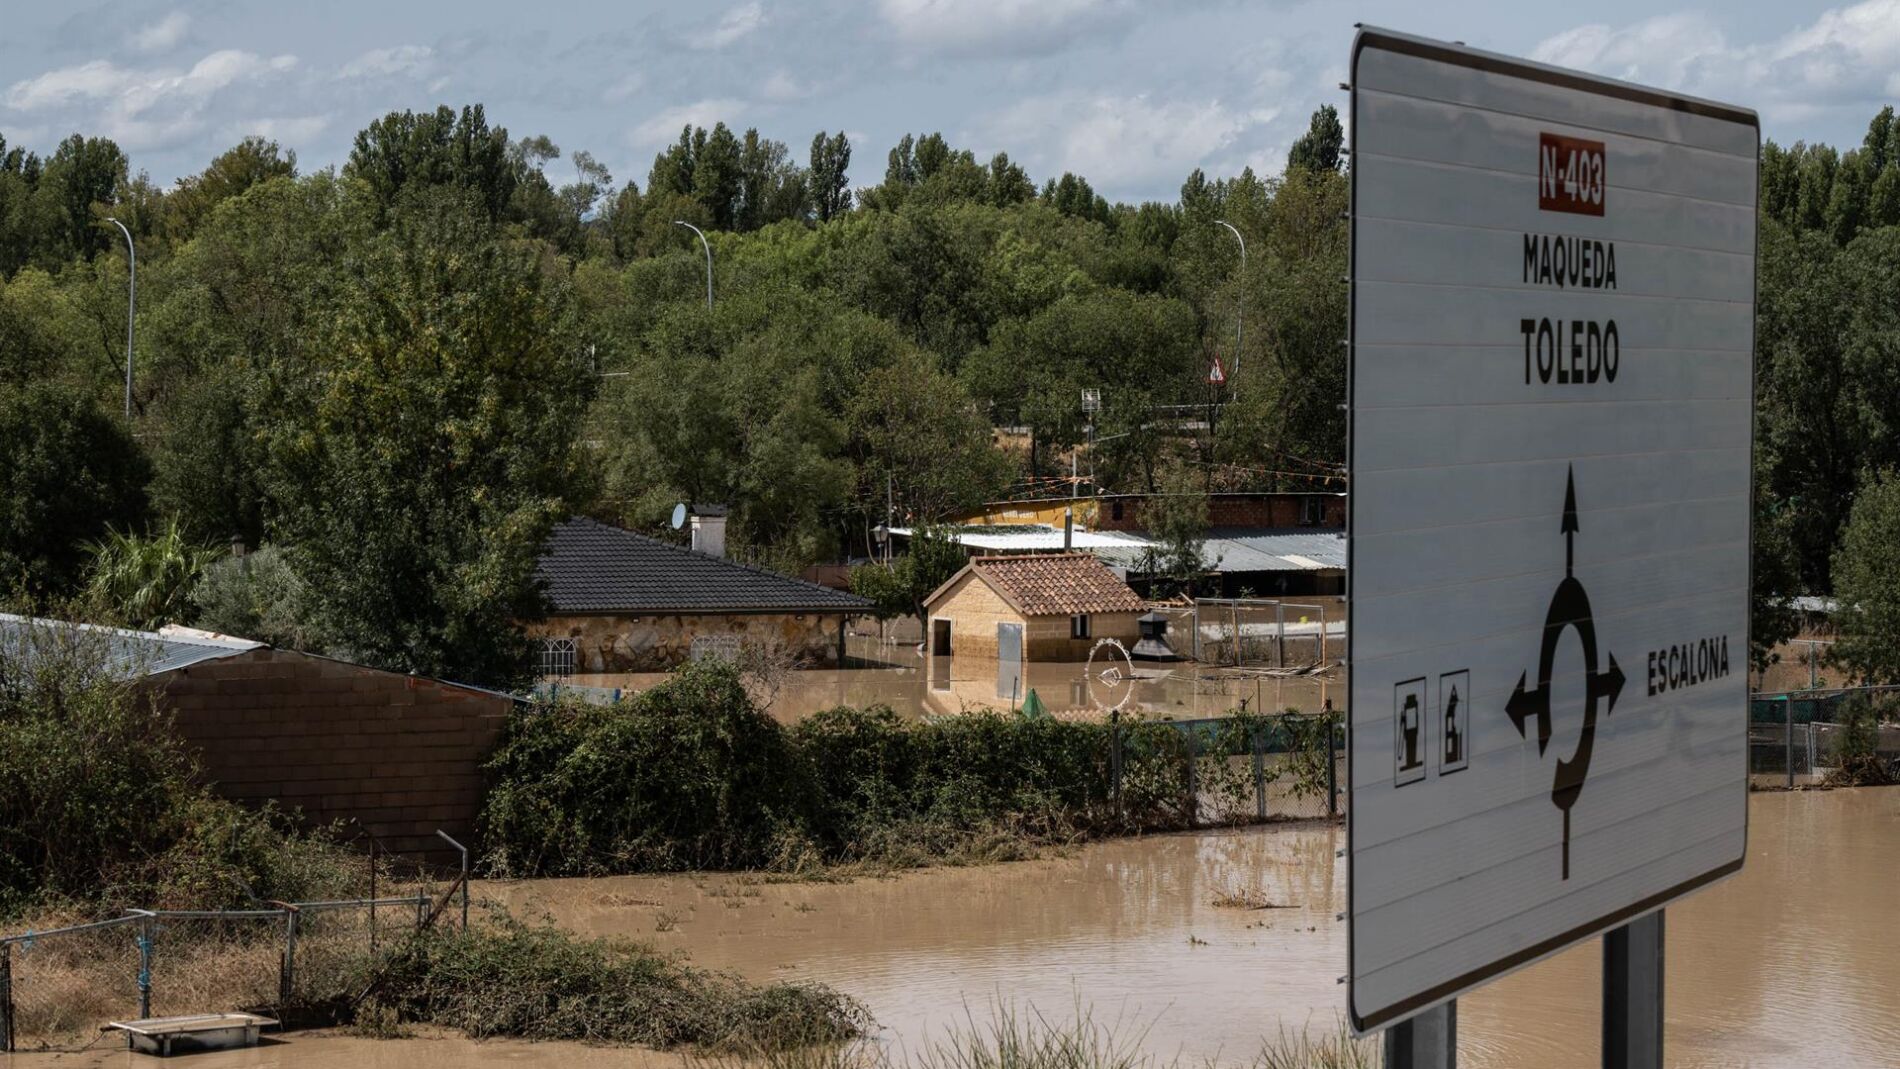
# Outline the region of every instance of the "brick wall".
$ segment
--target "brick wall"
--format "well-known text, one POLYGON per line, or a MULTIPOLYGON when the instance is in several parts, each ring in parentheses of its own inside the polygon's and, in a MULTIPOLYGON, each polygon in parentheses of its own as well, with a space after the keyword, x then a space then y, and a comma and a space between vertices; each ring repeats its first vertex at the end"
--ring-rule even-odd
POLYGON ((1071 622, 1068 616, 1023 617, 973 571, 965 574, 930 606, 930 619, 950 621, 952 656, 995 659, 998 655, 997 625, 1011 623, 1024 625, 1024 657, 1031 662, 1085 661, 1096 641, 1112 636, 1131 646, 1138 638, 1137 612, 1093 614, 1090 639, 1070 639, 1071 622))
POLYGON ((288 651, 262 649, 172 672, 160 680, 162 700, 172 710, 179 732, 198 752, 205 777, 225 797, 251 805, 273 800, 316 824, 353 817, 375 834, 390 851, 440 862, 456 857, 434 834, 438 827, 473 849, 475 823, 484 792, 480 766, 499 739, 513 702, 502 696, 288 651))

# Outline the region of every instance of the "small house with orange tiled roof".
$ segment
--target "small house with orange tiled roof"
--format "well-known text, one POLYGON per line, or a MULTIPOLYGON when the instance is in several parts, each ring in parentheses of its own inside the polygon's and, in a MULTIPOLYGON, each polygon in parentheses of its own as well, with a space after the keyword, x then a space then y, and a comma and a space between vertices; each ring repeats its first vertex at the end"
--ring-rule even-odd
POLYGON ((1097 557, 1088 553, 977 556, 925 600, 930 654, 1013 658, 1018 652, 1026 662, 1084 661, 1097 641, 1112 637, 1132 647, 1138 639, 1137 619, 1146 607, 1142 598, 1097 557))

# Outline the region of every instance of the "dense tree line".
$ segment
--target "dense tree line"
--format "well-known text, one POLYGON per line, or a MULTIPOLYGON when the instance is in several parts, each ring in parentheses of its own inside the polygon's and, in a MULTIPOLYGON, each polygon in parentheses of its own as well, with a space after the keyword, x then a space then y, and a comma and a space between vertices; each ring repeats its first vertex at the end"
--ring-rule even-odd
MULTIPOLYGON (((74 135, 44 157, 0 141, 0 589, 15 602, 46 604, 135 582, 92 575, 108 558, 120 570, 157 559, 112 537, 272 547, 256 568, 223 568, 194 596, 156 599, 206 623, 259 627, 386 665, 498 683, 520 677, 528 651, 509 622, 535 613, 531 563, 550 521, 573 511, 656 532, 677 500, 729 503, 733 551, 782 568, 869 554, 878 521, 929 524, 1008 491, 1064 492, 1071 468, 1103 490, 1343 489, 1347 199, 1339 116, 1322 108, 1278 175, 1187 176, 1174 202, 1110 203, 1080 174, 1034 177, 1001 152, 984 161, 935 133, 903 137, 871 184, 853 184, 853 148, 843 133, 818 132, 802 157, 756 130, 686 127, 638 181, 618 182, 589 152, 507 132, 474 107, 391 113, 362 130, 342 167, 307 173, 276 143, 250 137, 168 190, 155 186, 108 140, 74 135), (138 339, 132 420, 120 418, 127 264, 110 215, 126 223, 139 247, 138 339), (716 297, 707 307, 703 250, 683 221, 707 233, 716 297), (1224 391, 1204 383, 1214 359, 1230 373, 1224 391), (1084 415, 1082 390, 1101 390, 1102 412, 1084 415)), ((1900 393, 1889 386, 1900 310, 1891 282, 1900 263, 1900 137, 1888 108, 1858 149, 1763 148, 1759 343, 1758 614, 1773 633, 1775 596, 1828 591, 1851 502, 1864 482, 1896 462, 1900 393)))

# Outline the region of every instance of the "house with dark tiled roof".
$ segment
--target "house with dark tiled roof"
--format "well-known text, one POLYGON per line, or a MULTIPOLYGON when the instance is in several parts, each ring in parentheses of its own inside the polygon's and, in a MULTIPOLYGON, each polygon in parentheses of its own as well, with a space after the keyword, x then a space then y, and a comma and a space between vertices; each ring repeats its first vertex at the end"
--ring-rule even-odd
POLYGON ((1088 553, 977 556, 926 599, 927 631, 931 655, 968 655, 1032 661, 1083 661, 1097 642, 1110 637, 1132 647, 1138 639, 1138 618, 1146 607, 1143 599, 1098 558, 1088 553))
MULTIPOLYGON (((684 548, 579 516, 556 526, 536 569, 550 604, 550 616, 530 629, 542 641, 542 677, 665 671, 698 656, 733 656, 747 646, 805 667, 834 666, 842 660, 848 620, 872 612, 872 602, 854 595, 700 550, 684 548)), ((723 545, 723 538, 702 540, 702 544, 723 545)))

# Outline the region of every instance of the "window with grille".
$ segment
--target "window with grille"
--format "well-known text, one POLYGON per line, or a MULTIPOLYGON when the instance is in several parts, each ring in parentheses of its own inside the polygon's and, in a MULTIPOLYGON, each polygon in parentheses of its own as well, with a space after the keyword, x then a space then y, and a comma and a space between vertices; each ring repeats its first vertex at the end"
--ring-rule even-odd
POLYGON ((571 638, 550 638, 543 641, 539 659, 539 675, 544 678, 569 676, 575 673, 577 661, 577 642, 571 638))
POLYGON ((1071 616, 1071 638, 1076 639, 1086 639, 1091 637, 1091 619, 1089 615, 1083 614, 1071 616))
POLYGON ((1301 508, 1300 523, 1304 526, 1317 526, 1323 523, 1324 511, 1324 503, 1321 499, 1309 497, 1301 500, 1301 508))

